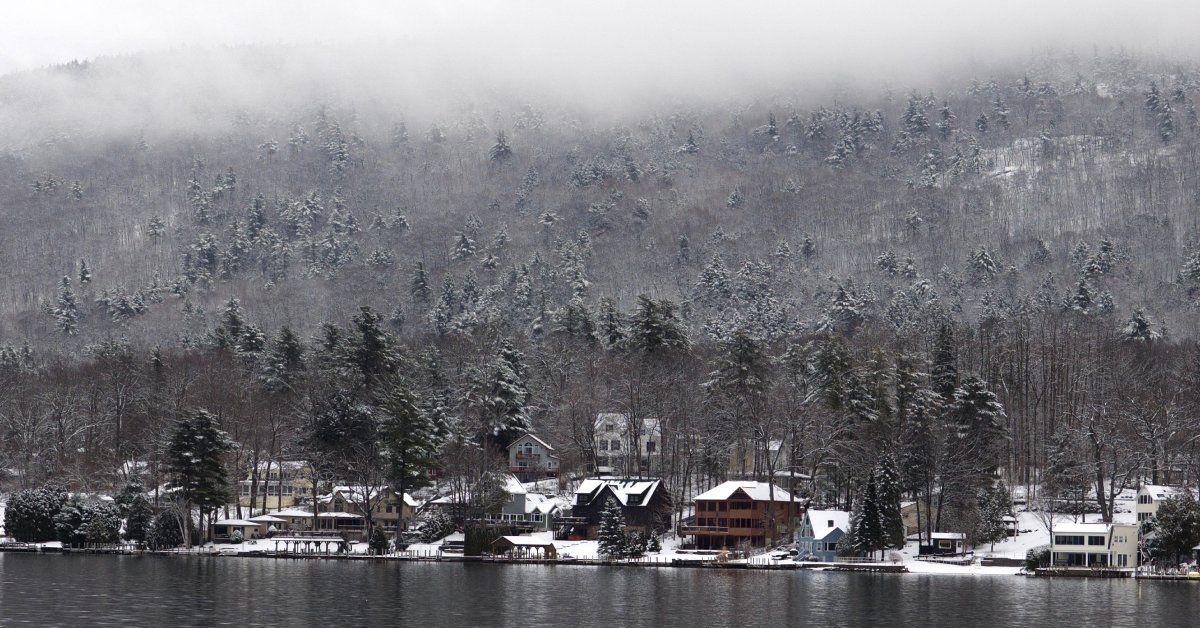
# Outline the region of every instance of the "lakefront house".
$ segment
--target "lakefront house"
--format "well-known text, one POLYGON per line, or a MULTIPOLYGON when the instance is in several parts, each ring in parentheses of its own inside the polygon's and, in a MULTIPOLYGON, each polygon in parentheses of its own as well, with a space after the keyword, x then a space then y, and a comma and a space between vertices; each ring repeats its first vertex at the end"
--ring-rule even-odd
POLYGON ((602 478, 584 480, 574 492, 571 505, 572 524, 567 532, 568 539, 595 539, 598 531, 602 511, 610 498, 620 505, 627 530, 644 533, 665 531, 671 528, 672 500, 661 480, 653 479, 631 479, 602 478))
POLYGON ((1138 528, 1137 524, 1128 524, 1095 522, 1091 523, 1061 523, 1054 527, 1051 549, 1051 563, 1054 567, 1077 568, 1134 568, 1137 564, 1138 528))
POLYGON ((796 539, 796 544, 799 559, 832 562, 837 560, 839 545, 850 529, 850 512, 835 510, 817 510, 811 509, 805 512, 796 539))
POLYGON ((758 548, 783 536, 795 516, 799 518, 802 504, 793 501, 791 493, 782 488, 765 482, 749 481, 728 481, 694 497, 695 515, 694 524, 681 527, 681 534, 694 537, 697 549, 710 549, 736 547, 745 544, 758 548), (773 530, 769 525, 773 518, 773 530))

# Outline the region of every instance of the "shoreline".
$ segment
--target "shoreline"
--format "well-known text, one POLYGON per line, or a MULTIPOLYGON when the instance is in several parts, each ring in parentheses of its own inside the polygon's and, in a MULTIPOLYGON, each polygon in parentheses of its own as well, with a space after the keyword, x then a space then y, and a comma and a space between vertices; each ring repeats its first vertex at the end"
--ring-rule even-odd
POLYGON ((1014 576, 1064 578, 1134 579, 1170 581, 1188 580, 1200 582, 1200 578, 1191 577, 1181 574, 1140 574, 1107 570, 1102 573, 1088 570, 1048 570, 1038 573, 1030 573, 1014 567, 984 567, 979 565, 934 569, 910 569, 914 564, 906 562, 884 563, 828 563, 780 561, 764 562, 742 561, 719 562, 712 560, 683 559, 671 556, 649 556, 642 559, 616 560, 585 558, 545 559, 519 559, 484 556, 467 556, 451 553, 393 553, 384 555, 269 552, 239 553, 224 553, 218 548, 183 550, 153 550, 130 548, 0 548, 0 553, 129 556, 145 556, 175 558, 232 558, 290 560, 311 560, 428 562, 607 567, 717 569, 764 571, 786 571, 893 574, 906 574, 930 576, 1014 576))

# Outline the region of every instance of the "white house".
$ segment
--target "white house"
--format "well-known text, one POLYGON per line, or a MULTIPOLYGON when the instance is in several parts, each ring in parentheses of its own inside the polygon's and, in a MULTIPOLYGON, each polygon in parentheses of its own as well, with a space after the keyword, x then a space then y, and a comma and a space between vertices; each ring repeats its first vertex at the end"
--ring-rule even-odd
POLYGON ((1168 486, 1143 484, 1139 488, 1137 495, 1137 503, 1135 508, 1138 524, 1154 518, 1162 501, 1173 496, 1182 496, 1188 494, 1189 490, 1185 488, 1168 486))
POLYGON ((526 433, 512 442, 508 447, 509 465, 510 472, 522 481, 530 481, 545 477, 556 477, 559 471, 560 461, 553 447, 545 441, 532 433, 526 433))
POLYGON ((1136 557, 1138 541, 1138 525, 1132 524, 1108 523, 1097 522, 1093 523, 1065 523, 1057 525, 1053 531, 1053 541, 1051 547, 1051 564, 1056 567, 1089 567, 1132 568, 1136 566, 1136 557))
POLYGON ((595 421, 594 440, 594 451, 596 466, 595 473, 614 473, 626 476, 641 474, 648 475, 657 470, 653 468, 655 461, 661 458, 662 432, 660 420, 653 418, 646 418, 639 421, 631 421, 626 413, 599 413, 595 421))

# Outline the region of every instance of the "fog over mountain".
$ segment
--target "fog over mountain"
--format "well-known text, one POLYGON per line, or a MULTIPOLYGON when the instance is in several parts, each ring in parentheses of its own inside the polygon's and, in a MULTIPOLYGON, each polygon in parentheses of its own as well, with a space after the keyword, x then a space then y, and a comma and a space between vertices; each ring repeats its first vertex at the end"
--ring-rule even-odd
POLYGON ((729 460, 785 440, 791 468, 811 476, 804 495, 818 505, 855 509, 873 476, 903 472, 901 489, 942 526, 976 533, 984 494, 1006 483, 1066 499, 1079 487, 1106 520, 1114 516, 1114 495, 1142 480, 1200 484, 1200 350, 1200 125, 1195 2, 918 3, 517 2, 335 3, 43 3, 14 7, 0 26, 0 440, 0 485, 25 488, 53 480, 81 488, 113 488, 131 468, 152 468, 158 486, 170 431, 204 409, 236 443, 220 464, 242 478, 261 461, 306 456, 328 477, 429 484, 433 475, 469 488, 497 478, 503 447, 529 429, 562 447, 564 477, 598 466, 594 418, 602 412, 659 420, 671 447, 653 463, 679 505, 718 480, 768 477, 776 468, 729 460), (421 449, 418 472, 390 467, 403 447, 421 449))

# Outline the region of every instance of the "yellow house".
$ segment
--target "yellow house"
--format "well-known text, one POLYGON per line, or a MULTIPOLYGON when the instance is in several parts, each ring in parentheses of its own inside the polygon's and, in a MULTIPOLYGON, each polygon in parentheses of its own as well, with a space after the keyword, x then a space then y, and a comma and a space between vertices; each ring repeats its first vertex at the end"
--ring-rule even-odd
POLYGON ((319 497, 317 501, 317 514, 330 513, 350 513, 366 517, 366 502, 370 503, 372 521, 389 531, 405 530, 415 521, 417 502, 407 493, 401 498, 389 487, 377 487, 373 488, 344 486, 336 486, 330 493, 319 497))
POLYGON ((256 471, 252 470, 245 479, 239 482, 238 491, 238 503, 242 506, 270 510, 276 510, 291 507, 308 500, 313 494, 313 484, 309 464, 303 461, 270 461, 260 463, 256 471))

